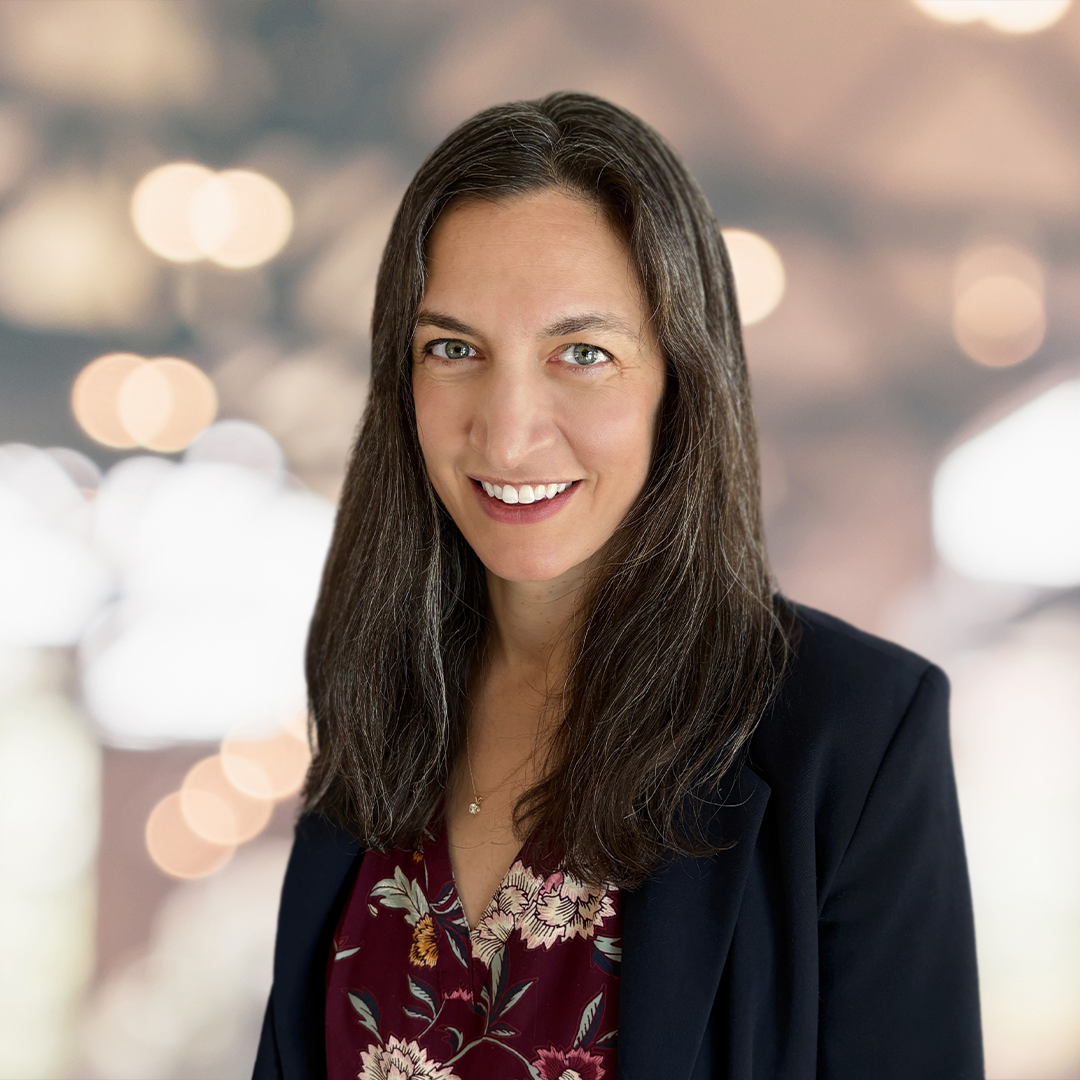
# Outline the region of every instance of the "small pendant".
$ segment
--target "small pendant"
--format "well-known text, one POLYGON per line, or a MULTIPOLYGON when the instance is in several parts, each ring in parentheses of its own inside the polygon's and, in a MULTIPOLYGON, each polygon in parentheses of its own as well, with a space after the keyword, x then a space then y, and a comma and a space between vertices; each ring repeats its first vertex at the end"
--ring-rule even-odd
POLYGON ((477 802, 473 801, 469 805, 468 809, 469 813, 474 815, 480 813, 480 806, 477 802))

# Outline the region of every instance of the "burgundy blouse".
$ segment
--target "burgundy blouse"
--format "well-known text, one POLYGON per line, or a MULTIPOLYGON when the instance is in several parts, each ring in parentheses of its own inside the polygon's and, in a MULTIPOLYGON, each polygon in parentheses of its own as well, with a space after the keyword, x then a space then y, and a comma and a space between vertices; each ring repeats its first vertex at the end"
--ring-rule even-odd
POLYGON ((444 823, 426 835, 422 851, 367 852, 339 923, 327 973, 326 1040, 329 1080, 561 1080, 614 1080, 622 922, 620 898, 617 889, 589 887, 564 872, 542 877, 532 871, 530 842, 525 843, 478 924, 470 933, 455 887, 444 823))

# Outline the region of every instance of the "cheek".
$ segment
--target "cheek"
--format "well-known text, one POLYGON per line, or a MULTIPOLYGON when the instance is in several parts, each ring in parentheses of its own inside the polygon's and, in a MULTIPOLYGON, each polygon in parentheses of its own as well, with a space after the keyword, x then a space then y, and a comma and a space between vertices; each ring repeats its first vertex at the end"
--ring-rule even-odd
POLYGON ((653 442, 656 405, 638 395, 613 390, 592 403, 590 408, 573 418, 575 448, 583 465, 597 473, 601 486, 614 494, 618 492, 632 500, 643 486, 648 473, 653 442))
POLYGON ((441 467, 445 467, 453 448, 453 435, 455 424, 452 402, 446 400, 448 396, 426 380, 415 379, 413 389, 414 407, 419 442, 429 473, 434 479, 441 467))

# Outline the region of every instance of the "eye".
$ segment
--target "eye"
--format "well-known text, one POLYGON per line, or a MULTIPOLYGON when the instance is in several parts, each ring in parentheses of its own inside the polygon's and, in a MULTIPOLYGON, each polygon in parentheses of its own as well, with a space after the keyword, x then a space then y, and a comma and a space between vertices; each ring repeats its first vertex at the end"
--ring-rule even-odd
POLYGON ((466 359, 477 355, 476 350, 462 339, 443 339, 429 344, 425 351, 436 357, 453 361, 466 359))
POLYGON ((610 354, 596 346, 585 343, 576 343, 565 347, 558 354, 560 358, 572 366, 583 367, 588 367, 604 363, 612 359, 610 354))

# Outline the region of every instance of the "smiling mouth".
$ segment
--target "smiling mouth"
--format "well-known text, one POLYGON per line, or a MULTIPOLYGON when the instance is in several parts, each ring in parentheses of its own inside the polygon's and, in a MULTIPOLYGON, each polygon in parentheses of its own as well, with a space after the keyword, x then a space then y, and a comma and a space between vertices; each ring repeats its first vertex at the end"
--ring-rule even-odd
POLYGON ((555 482, 544 484, 496 485, 485 481, 473 480, 490 498, 498 500, 508 505, 527 505, 547 499, 553 499, 574 485, 578 481, 555 482))

